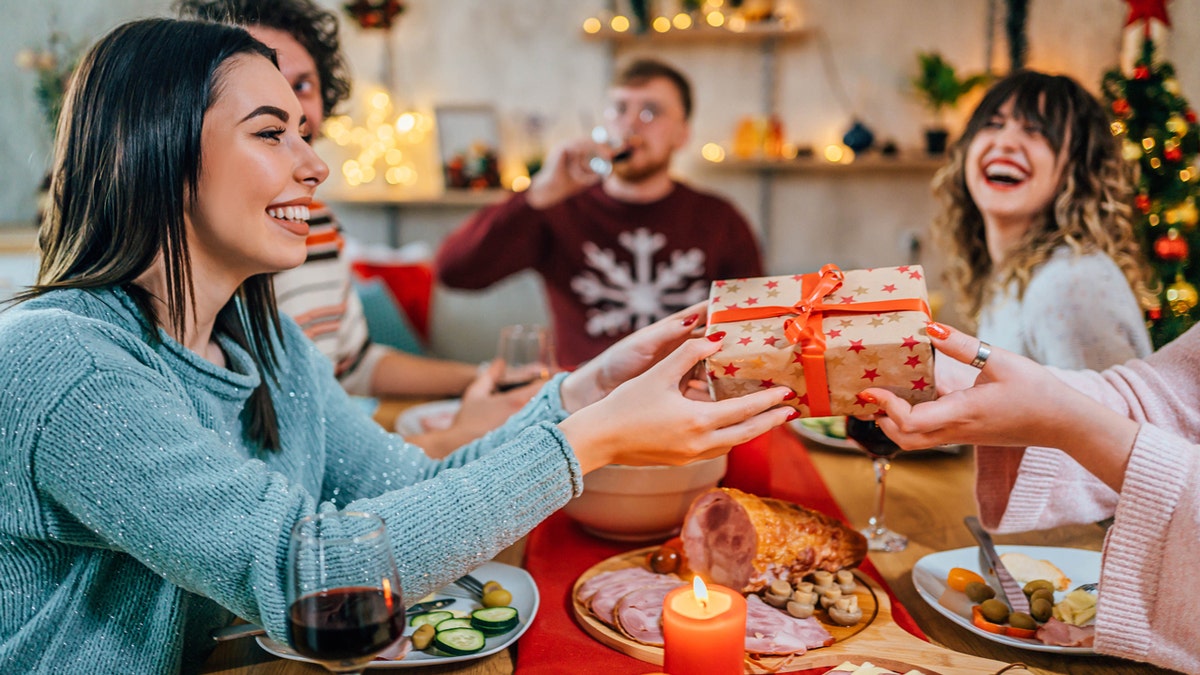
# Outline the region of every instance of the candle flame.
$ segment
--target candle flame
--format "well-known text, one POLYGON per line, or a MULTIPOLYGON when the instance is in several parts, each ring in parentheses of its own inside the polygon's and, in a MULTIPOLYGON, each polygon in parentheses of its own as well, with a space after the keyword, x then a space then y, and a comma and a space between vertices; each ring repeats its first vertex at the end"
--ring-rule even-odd
POLYGON ((706 586, 701 577, 695 576, 693 584, 693 590, 698 602, 703 608, 707 608, 709 598, 706 586))

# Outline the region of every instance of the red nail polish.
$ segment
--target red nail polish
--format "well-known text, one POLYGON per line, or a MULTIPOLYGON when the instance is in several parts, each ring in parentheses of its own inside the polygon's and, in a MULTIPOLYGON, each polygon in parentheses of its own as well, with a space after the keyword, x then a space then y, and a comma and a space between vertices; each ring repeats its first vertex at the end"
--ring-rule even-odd
POLYGON ((786 401, 794 399, 798 396, 794 391, 789 390, 782 399, 786 401))
POLYGON ((699 313, 694 313, 685 318, 682 322, 682 326, 690 326, 696 322, 699 317, 699 313))
POLYGON ((937 322, 929 321, 926 325, 927 333, 931 336, 938 339, 945 339, 949 337, 950 331, 947 327, 937 322))
POLYGON ((713 333, 706 336, 709 341, 715 342, 719 342, 723 340, 726 335, 726 331, 719 331, 714 333, 713 333))
POLYGON ((793 410, 787 417, 786 421, 791 421, 800 417, 800 411, 793 410))
POLYGON ((858 400, 864 403, 871 404, 876 404, 878 401, 875 396, 865 392, 861 392, 857 394, 858 400))

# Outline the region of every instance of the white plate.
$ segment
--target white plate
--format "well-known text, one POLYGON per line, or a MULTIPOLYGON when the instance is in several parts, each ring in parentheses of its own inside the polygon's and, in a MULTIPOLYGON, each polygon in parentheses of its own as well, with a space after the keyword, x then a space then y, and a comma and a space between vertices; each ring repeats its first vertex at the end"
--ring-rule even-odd
MULTIPOLYGON (((969 601, 962 595, 963 607, 951 608, 940 603, 939 599, 947 589, 946 579, 951 568, 957 567, 980 572, 978 547, 970 547, 926 555, 917 562, 912 571, 913 582, 920 596, 937 611, 961 626, 991 641, 1028 650, 1070 654, 1091 654, 1095 651, 1089 647, 1064 647, 1044 644, 1039 641, 989 633, 974 626, 971 619, 969 601)), ((996 545, 997 553, 1022 552, 1036 559, 1044 559, 1059 567, 1070 580, 1070 591, 1081 584, 1099 582, 1101 558, 1100 552, 1078 549, 1053 547, 996 545)), ((1066 592, 1060 590, 1056 595, 1056 602, 1062 599, 1066 592)))
MULTIPOLYGON (((474 654, 455 656, 441 656, 413 650, 400 661, 376 660, 367 665, 368 669, 403 669, 473 660, 494 654, 504 649, 521 637, 535 617, 540 601, 537 587, 531 576, 524 569, 497 562, 486 562, 471 574, 482 582, 495 580, 512 594, 512 606, 518 610, 519 624, 515 629, 502 635, 487 637, 483 650, 474 654)), ((450 586, 432 596, 438 598, 452 597, 456 599, 455 603, 443 609, 469 612, 482 606, 456 586, 450 586)), ((257 641, 264 650, 278 657, 299 661, 314 662, 292 651, 289 647, 276 642, 265 636, 257 636, 257 641)), ((405 635, 411 635, 414 629, 407 626, 405 635)))
POLYGON ((828 447, 856 452, 861 452, 861 448, 853 441, 847 438, 829 435, 809 426, 818 420, 831 420, 836 418, 798 418, 788 423, 794 431, 802 437, 824 446, 828 447), (808 419, 808 425, 804 422, 808 419))
MULTIPOLYGON (((812 424, 812 420, 823 420, 831 418, 798 418, 787 423, 801 437, 812 441, 824 447, 856 453, 863 453, 861 447, 853 440, 843 437, 829 435, 802 423, 806 419, 812 424)), ((964 446, 960 445, 945 445, 932 448, 907 451, 900 454, 904 457, 935 454, 955 454, 961 451, 964 446)))
POLYGON ((417 405, 403 411, 397 418, 395 424, 395 431, 403 436, 409 436, 426 433, 431 430, 438 430, 448 428, 461 405, 460 399, 447 399, 417 405))

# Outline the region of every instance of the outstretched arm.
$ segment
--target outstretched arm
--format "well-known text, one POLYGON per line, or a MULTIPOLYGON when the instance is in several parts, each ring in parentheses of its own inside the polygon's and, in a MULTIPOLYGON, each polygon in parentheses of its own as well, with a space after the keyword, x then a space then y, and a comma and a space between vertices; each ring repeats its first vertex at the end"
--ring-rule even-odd
MULTIPOLYGON (((899 445, 909 450, 949 443, 966 443, 997 446, 1041 446, 1061 449, 1112 489, 1120 491, 1139 424, 1064 384, 1048 369, 1032 361, 994 347, 974 386, 913 406, 886 390, 871 388, 863 393, 876 399, 886 416, 878 423, 899 445)), ((937 350, 961 363, 971 363, 981 342, 973 337, 931 322, 928 332, 937 350)))

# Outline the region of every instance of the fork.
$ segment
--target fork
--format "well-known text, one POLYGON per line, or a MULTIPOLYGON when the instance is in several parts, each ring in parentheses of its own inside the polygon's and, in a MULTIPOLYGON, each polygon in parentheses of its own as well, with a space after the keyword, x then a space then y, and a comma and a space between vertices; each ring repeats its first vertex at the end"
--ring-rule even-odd
POLYGON ((483 584, 470 574, 466 574, 452 582, 480 599, 483 597, 483 584))
POLYGON ((1098 587, 1098 583, 1094 582, 1081 584, 1072 591, 1077 591, 1081 590, 1086 592, 1096 594, 1098 587))

